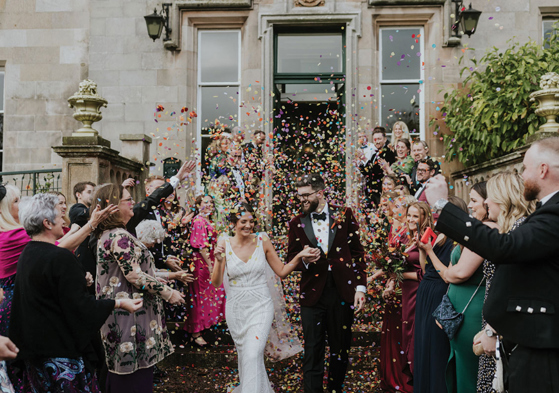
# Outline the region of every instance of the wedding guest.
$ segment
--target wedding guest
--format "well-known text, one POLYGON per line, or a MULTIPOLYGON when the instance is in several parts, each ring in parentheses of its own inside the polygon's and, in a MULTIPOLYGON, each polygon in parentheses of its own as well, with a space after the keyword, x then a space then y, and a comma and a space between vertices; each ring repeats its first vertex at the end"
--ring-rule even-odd
POLYGON ((409 131, 408 127, 406 123, 402 121, 396 121, 393 126, 392 131, 392 136, 391 141, 392 139, 393 143, 405 138, 409 141, 410 137, 409 131))
POLYGON ((196 198, 196 206, 198 214, 193 218, 190 239, 190 243, 194 250, 191 259, 194 268, 193 272, 195 280, 189 284, 189 299, 184 328, 191 336, 193 344, 199 347, 203 347, 208 344, 202 336, 203 331, 225 320, 225 292, 223 287, 215 289, 211 282, 211 275, 215 261, 214 248, 217 241, 217 234, 212 219, 215 209, 212 196, 206 195, 201 195, 196 198))
MULTIPOLYGON (((310 258, 317 255, 316 249, 305 247, 286 265, 280 259, 266 233, 253 233, 255 225, 254 211, 248 203, 242 203, 230 216, 234 236, 220 239, 215 251, 216 263, 212 273, 212 283, 215 288, 221 288, 223 283, 227 281, 227 296, 226 315, 227 323, 237 349, 240 385, 234 391, 245 392, 273 393, 266 371, 263 354, 268 347, 268 336, 289 322, 279 318, 285 311, 285 305, 282 301, 283 292, 275 279, 275 275, 284 278, 298 267, 305 257, 310 258)), ((284 352, 290 356, 300 352, 301 346, 297 337, 286 333, 276 342, 280 347, 278 353, 284 352)))
MULTIPOLYGON (((69 213, 70 225, 77 224, 82 228, 87 225, 89 219, 90 213, 89 209, 91 205, 94 189, 96 185, 95 183, 88 181, 76 183, 73 188, 73 193, 76 203, 71 206, 69 213)), ((82 267, 94 277, 96 270, 95 248, 90 246, 90 235, 75 249, 75 254, 82 267)), ((95 294, 93 288, 91 288, 91 294, 95 294)))
MULTIPOLYGON (((529 202, 523 197, 525 188, 524 183, 519 175, 509 172, 503 172, 495 175, 487 181, 487 196, 484 202, 489 220, 495 221, 500 233, 510 233, 519 227, 526 219, 529 214, 535 210, 535 202, 529 202)), ((477 392, 491 393, 493 389, 493 381, 495 376, 496 366, 495 358, 490 354, 482 354, 479 359, 479 365, 477 377, 477 392)), ((483 264, 483 272, 486 279, 486 290, 484 302, 486 302, 497 273, 495 264, 486 260, 483 264)), ((487 337, 487 334, 482 334, 483 340, 495 349, 495 336, 487 337)), ((482 320, 481 331, 494 330, 486 321, 485 311, 482 320)), ((497 277, 497 282, 506 278, 497 277)))
POLYGON ((404 184, 400 184, 395 186, 394 191, 395 191, 401 196, 411 195, 410 194, 410 192, 408 186, 404 184))
POLYGON ((96 293, 99 299, 144 299, 144 307, 137 312, 123 312, 113 313, 101 327, 101 335, 105 349, 108 372, 106 389, 108 393, 131 391, 142 393, 153 391, 153 370, 155 365, 174 351, 168 335, 164 317, 163 300, 172 304, 184 304, 183 294, 161 283, 156 279, 154 261, 148 249, 125 229, 134 214, 134 201, 127 189, 115 184, 107 184, 98 188, 94 196, 92 208, 104 207, 110 204, 117 204, 119 211, 97 227, 96 232, 98 239, 98 254, 96 293))
POLYGON ((411 148, 410 141, 404 138, 396 141, 396 147, 395 145, 396 155, 396 159, 394 163, 390 166, 386 162, 382 162, 384 172, 388 175, 394 175, 398 177, 411 174, 415 165, 415 161, 410 154, 411 148))
POLYGON ((395 160, 395 154, 389 149, 385 129, 382 127, 376 127, 373 131, 373 142, 377 150, 368 162, 364 163, 362 161, 358 163, 358 168, 365 179, 367 189, 365 194, 366 202, 366 208, 371 209, 377 206, 380 200, 380 196, 382 189, 382 179, 384 176, 384 172, 381 165, 381 162, 387 162, 390 166, 395 160))
MULTIPOLYGON (((449 284, 448 296, 456 312, 463 312, 463 321, 461 326, 450 343, 451 351, 446 370, 446 377, 447 389, 449 393, 461 393, 476 392, 476 386, 478 379, 478 364, 481 360, 472 352, 472 342, 474 337, 480 330, 482 323, 482 311, 486 288, 486 283, 484 275, 484 266, 490 263, 463 246, 458 246, 453 249, 451 256, 451 263, 444 273, 444 278, 449 284)), ((489 220, 485 203, 487 197, 486 182, 477 182, 470 191, 470 201, 467 207, 462 210, 471 212, 474 217, 491 227, 498 227, 495 223, 489 220)))
POLYGON ((394 191, 395 187, 399 184, 399 181, 397 177, 392 175, 387 175, 383 177, 382 186, 382 193, 391 192, 389 191, 394 191))
POLYGON ((418 184, 417 189, 414 196, 418 201, 427 202, 426 196, 424 192, 429 179, 436 175, 436 165, 434 161, 430 159, 422 159, 418 162, 417 169, 417 180, 418 184))
MULTIPOLYGON (((439 234, 433 247, 430 241, 424 243, 418 238, 416 242, 420 250, 420 263, 424 273, 417 292, 415 325, 414 382, 414 393, 421 393, 442 392, 446 391, 445 371, 450 352, 450 346, 448 337, 444 331, 436 325, 435 320, 432 314, 441 302, 443 296, 447 291, 448 285, 440 276, 449 264, 452 251, 454 247, 454 242, 443 234, 439 234)), ((466 207, 465 203, 460 198, 452 197, 448 202, 466 207)), ((430 209, 426 202, 419 202, 426 209, 430 209)))
POLYGON ((72 253, 54 244, 63 236, 63 221, 61 212, 57 207, 59 202, 57 196, 46 194, 38 194, 31 198, 26 198, 21 202, 19 214, 21 222, 31 239, 21 254, 18 263, 18 270, 13 298, 10 332, 10 337, 19 350, 16 362, 23 363, 23 392, 63 392, 78 391, 99 392, 97 378, 86 355, 92 352, 91 342, 114 309, 121 309, 125 313, 138 311, 142 306, 142 299, 97 300, 87 292, 84 272, 72 253))
MULTIPOLYGON (((413 388, 407 384, 407 377, 404 372, 407 364, 407 359, 403 350, 402 341, 402 298, 395 290, 397 283, 395 277, 387 277, 387 283, 383 295, 385 303, 381 334, 379 371, 381 381, 380 388, 386 392, 412 392, 413 388)), ((385 200, 385 213, 388 218, 390 226, 386 250, 398 250, 409 241, 407 234, 408 230, 405 221, 405 215, 397 216, 396 202, 398 204, 398 194, 394 192, 386 192, 381 197, 381 206, 385 200)), ((388 255, 380 255, 382 259, 388 255)))
POLYGON ((265 135, 264 131, 260 130, 256 130, 253 134, 253 140, 244 144, 243 147, 243 152, 246 162, 247 169, 257 177, 260 182, 263 178, 265 165, 263 151, 263 147, 265 140, 265 135))
POLYGON ((229 148, 232 143, 232 136, 229 129, 225 128, 223 131, 216 135, 214 141, 209 145, 206 156, 209 161, 208 171, 209 169, 209 180, 213 180, 218 178, 226 173, 225 168, 227 160, 229 148))
MULTIPOLYGON (((405 176, 407 181, 410 188, 410 193, 415 194, 420 186, 417 179, 417 171, 419 162, 423 159, 432 159, 429 155, 429 148, 428 144, 424 141, 420 140, 413 141, 411 155, 415 162, 415 164, 409 177, 405 176)), ((436 175, 440 172, 440 164, 435 160, 432 160, 435 164, 436 175)))
MULTIPOLYGON (((7 371, 6 360, 10 360, 15 359, 19 350, 8 337, 0 336, 0 390, 4 393, 13 393, 15 392, 7 371)), ((2 303, 4 296, 3 290, 0 287, 0 303, 2 303)))
POLYGON ((356 151, 356 157, 359 162, 358 165, 361 164, 363 165, 367 163, 377 151, 375 144, 370 143, 367 135, 366 131, 362 130, 358 132, 358 145, 356 151))
MULTIPOLYGON (((418 287, 423 277, 423 270, 420 261, 420 252, 417 246, 417 239, 421 237, 425 229, 433 226, 432 216, 429 208, 425 203, 411 202, 408 206, 406 212, 406 217, 409 240, 408 247, 405 251, 407 255, 408 253, 406 270, 403 274, 403 280, 401 284, 402 292, 402 339, 403 349, 407 359, 407 366, 404 370, 408 376, 408 384, 413 386, 414 364, 414 345, 416 313, 416 300, 418 287)), ((399 199, 395 206, 398 210, 398 204, 401 203, 399 199)), ((395 214, 400 214, 400 210, 395 214)))

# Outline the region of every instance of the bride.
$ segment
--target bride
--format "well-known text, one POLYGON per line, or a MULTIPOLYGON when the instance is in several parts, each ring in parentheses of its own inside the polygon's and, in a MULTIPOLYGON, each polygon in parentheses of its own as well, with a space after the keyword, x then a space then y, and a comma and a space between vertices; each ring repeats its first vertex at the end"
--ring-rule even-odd
POLYGON ((255 224, 254 213, 250 205, 242 203, 231 212, 229 220, 234 227, 234 237, 219 240, 214 253, 216 261, 212 274, 212 283, 217 289, 223 282, 227 292, 226 313, 226 321, 237 349, 238 357, 240 385, 235 389, 234 393, 273 393, 266 371, 264 361, 264 352, 272 353, 272 357, 283 358, 294 355, 302 350, 300 342, 294 334, 289 335, 291 329, 278 333, 287 324, 280 322, 285 313, 285 306, 281 292, 281 283, 277 283, 274 273, 283 279, 296 268, 303 258, 313 258, 320 250, 307 247, 298 254, 292 261, 284 265, 278 256, 270 240, 265 233, 252 234, 255 224), (276 340, 271 339, 275 334, 276 340))

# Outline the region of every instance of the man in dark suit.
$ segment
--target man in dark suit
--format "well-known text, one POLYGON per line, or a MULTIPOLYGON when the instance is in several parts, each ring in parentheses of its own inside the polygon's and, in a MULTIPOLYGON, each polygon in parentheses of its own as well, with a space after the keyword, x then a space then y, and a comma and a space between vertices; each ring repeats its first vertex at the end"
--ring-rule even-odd
POLYGON ((300 294, 301 314, 305 344, 303 367, 305 393, 323 392, 324 359, 325 353, 325 337, 327 333, 330 353, 327 391, 341 393, 348 364, 348 354, 351 344, 352 333, 351 328, 354 317, 354 312, 362 309, 365 301, 366 281, 364 251, 360 241, 359 227, 351 209, 328 204, 324 196, 325 182, 319 174, 307 174, 298 178, 296 183, 297 195, 301 202, 303 213, 292 220, 289 225, 288 260, 290 260, 307 246, 317 249, 312 259, 304 260, 299 267, 302 272, 300 284, 300 294))
POLYGON ((365 178, 367 191, 365 196, 367 203, 367 208, 371 209, 377 206, 380 201, 380 196, 382 192, 382 181, 384 176, 384 172, 381 165, 381 159, 387 162, 389 166, 396 161, 395 153, 388 147, 388 142, 385 129, 382 127, 375 127, 372 134, 373 139, 373 143, 377 149, 374 155, 366 162, 361 161, 358 166, 359 170, 365 178))
POLYGON ((454 206, 444 201, 449 193, 443 176, 437 176, 430 181, 426 191, 428 200, 437 208, 444 207, 437 223, 437 229, 476 253, 496 264, 497 268, 484 307, 483 313, 490 326, 482 340, 486 352, 493 352, 496 348, 489 349, 488 343, 496 333, 502 335, 505 352, 510 353, 508 375, 509 393, 542 392, 559 392, 559 244, 558 240, 559 216, 559 136, 535 142, 526 153, 523 163, 524 195, 527 200, 540 200, 538 209, 527 218, 521 226, 509 234, 501 234, 495 229, 491 229, 454 206))
MULTIPOLYGON (((194 171, 196 165, 196 161, 186 161, 181 167, 175 176, 172 176, 168 182, 162 176, 152 176, 146 180, 145 188, 147 197, 142 201, 136 204, 133 208, 134 215, 127 224, 127 230, 131 233, 135 235, 135 229, 138 224, 145 219, 161 221, 158 208, 164 201, 167 197, 173 193, 178 184, 194 171)), ((168 268, 174 271, 181 270, 179 259, 171 255, 165 255, 163 244, 154 246, 152 252, 154 254, 155 264, 157 268, 168 268)))
POLYGON ((260 130, 255 130, 253 136, 253 140, 243 145, 243 153, 247 168, 253 175, 258 177, 258 181, 262 180, 264 172, 264 168, 263 145, 265 141, 265 133, 260 130))
POLYGON ((411 195, 413 195, 418 191, 421 186, 420 182, 417 177, 417 171, 421 160, 426 159, 431 159, 435 165, 435 175, 440 172, 440 164, 438 161, 434 160, 428 155, 429 151, 429 148, 426 142, 421 140, 416 140, 412 145, 412 149, 411 154, 415 161, 415 164, 410 175, 409 176, 405 175, 404 176, 407 180, 411 195))

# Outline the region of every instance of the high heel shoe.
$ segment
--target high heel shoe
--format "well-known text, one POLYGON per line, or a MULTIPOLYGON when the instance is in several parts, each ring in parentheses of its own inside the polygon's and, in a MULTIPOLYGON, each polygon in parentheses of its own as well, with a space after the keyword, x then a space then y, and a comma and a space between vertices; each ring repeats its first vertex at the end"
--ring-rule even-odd
POLYGON ((196 346, 200 348, 205 348, 208 344, 204 339, 202 336, 199 336, 195 338, 193 336, 191 339, 191 343, 196 346))

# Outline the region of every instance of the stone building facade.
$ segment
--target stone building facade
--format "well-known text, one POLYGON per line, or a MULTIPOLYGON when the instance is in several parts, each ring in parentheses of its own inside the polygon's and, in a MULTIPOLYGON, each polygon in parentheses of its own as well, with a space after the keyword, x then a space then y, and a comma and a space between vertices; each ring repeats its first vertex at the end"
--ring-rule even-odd
MULTIPOLYGON (((269 146, 278 142, 274 135, 280 112, 294 111, 293 102, 310 111, 305 105, 336 102, 338 131, 343 132, 346 184, 351 185, 354 171, 351 160, 357 139, 357 131, 379 125, 390 127, 397 120, 405 120, 418 137, 427 140, 435 157, 444 156, 444 150, 435 129, 429 126, 429 118, 441 116, 438 110, 445 90, 460 87, 460 58, 480 57, 488 47, 506 47, 509 39, 542 41, 543 31, 559 18, 559 7, 556 0, 471 1, 474 8, 483 12, 476 32, 470 38, 463 36, 459 42, 449 41, 455 5, 451 0, 170 0, 170 41, 153 41, 148 37, 144 17, 162 4, 152 0, 0 0, 0 69, 3 124, 3 171, 11 171, 59 167, 63 159, 51 150, 79 127, 67 102, 82 79, 89 78, 98 83, 99 92, 109 103, 96 127, 116 151, 121 149, 120 134, 145 134, 153 139, 150 156, 153 172, 162 173, 162 159, 169 157, 198 157, 210 139, 203 129, 216 124, 239 125, 250 133, 258 128, 266 131, 269 146)), ((457 169, 449 165, 445 171, 457 169)))

